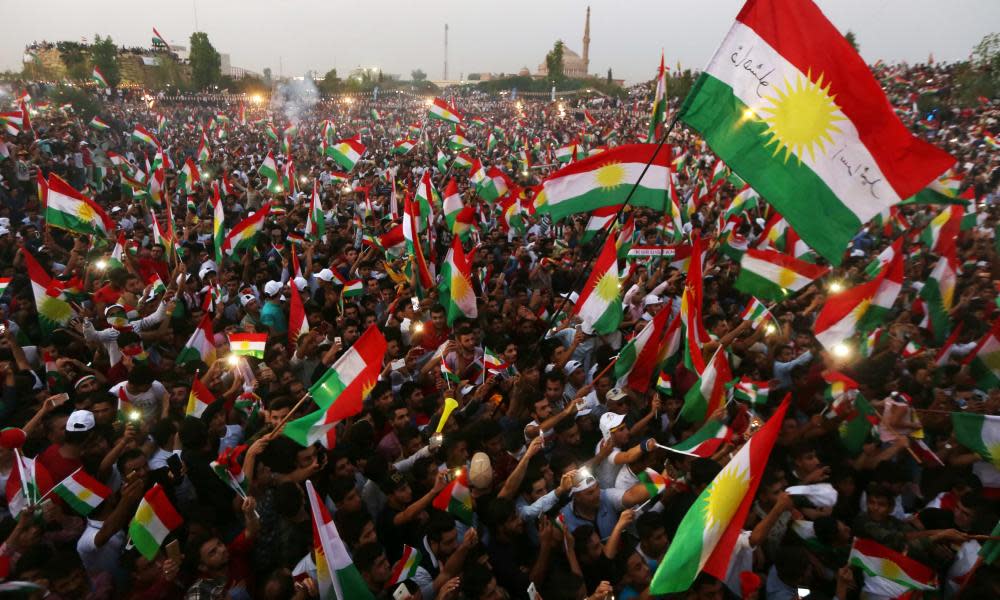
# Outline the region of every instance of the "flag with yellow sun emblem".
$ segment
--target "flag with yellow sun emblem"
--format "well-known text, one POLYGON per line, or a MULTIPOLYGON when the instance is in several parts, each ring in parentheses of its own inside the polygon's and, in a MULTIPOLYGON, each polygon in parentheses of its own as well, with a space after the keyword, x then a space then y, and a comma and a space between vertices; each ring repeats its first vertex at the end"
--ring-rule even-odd
POLYGON ((94 235, 109 239, 113 237, 115 224, 101 207, 91 199, 78 191, 54 173, 50 173, 47 185, 47 201, 45 207, 45 217, 47 225, 89 235, 94 235))
POLYGON ((797 292, 815 280, 829 272, 829 268, 812 264, 789 255, 773 250, 748 249, 743 255, 740 262, 741 268, 734 285, 739 290, 747 294, 763 299, 775 301, 782 301, 789 292, 797 292))
POLYGON ((471 283, 471 265, 468 257, 464 250, 460 236, 453 236, 452 247, 447 256, 441 270, 442 277, 439 286, 441 303, 446 308, 448 325, 452 326, 457 318, 475 319, 477 315, 477 299, 471 283))
POLYGON ((670 149, 664 146, 657 151, 657 144, 634 144, 621 146, 572 163, 558 171, 543 181, 543 188, 536 202, 536 212, 548 212, 554 222, 570 215, 588 212, 604 207, 622 204, 634 185, 639 182, 628 204, 664 211, 669 206, 668 185, 670 173, 670 149), (640 177, 649 162, 649 168, 640 181, 640 177))
POLYGON ((704 135, 707 142, 732 170, 770 202, 809 246, 833 263, 838 265, 849 242, 862 225, 883 211, 918 192, 954 164, 955 158, 912 135, 899 119, 866 64, 814 3, 807 0, 749 0, 682 107, 681 119, 704 135))
POLYGON ((364 400, 374 387, 380 373, 387 346, 386 340, 376 326, 372 325, 365 332, 326 372, 309 390, 309 394, 319 409, 305 416, 289 422, 281 432, 305 447, 320 442, 326 449, 333 449, 336 439, 334 426, 339 422, 360 412, 364 400))
POLYGON ((615 236, 607 236, 604 246, 599 256, 574 308, 574 313, 581 318, 583 332, 589 335, 607 335, 618 329, 623 317, 623 311, 617 259, 617 241, 615 236))
POLYGON ((782 425, 789 401, 787 396, 774 414, 761 429, 756 432, 697 498, 684 517, 672 542, 654 574, 649 591, 655 595, 687 591, 702 570, 724 582, 735 544, 755 495, 770 454, 782 425))

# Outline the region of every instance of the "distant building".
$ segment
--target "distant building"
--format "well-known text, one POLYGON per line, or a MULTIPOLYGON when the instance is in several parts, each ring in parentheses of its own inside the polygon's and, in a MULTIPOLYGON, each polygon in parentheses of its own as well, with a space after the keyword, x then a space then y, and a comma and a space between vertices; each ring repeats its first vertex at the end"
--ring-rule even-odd
MULTIPOLYGON (((565 45, 563 47, 563 72, 566 77, 573 78, 583 78, 590 77, 589 72, 590 17, 590 7, 588 6, 586 12, 584 32, 582 41, 583 45, 583 55, 581 56, 565 45)), ((539 65, 535 78, 545 79, 548 75, 548 67, 544 59, 539 65)), ((523 71, 528 70, 524 67, 523 71)))

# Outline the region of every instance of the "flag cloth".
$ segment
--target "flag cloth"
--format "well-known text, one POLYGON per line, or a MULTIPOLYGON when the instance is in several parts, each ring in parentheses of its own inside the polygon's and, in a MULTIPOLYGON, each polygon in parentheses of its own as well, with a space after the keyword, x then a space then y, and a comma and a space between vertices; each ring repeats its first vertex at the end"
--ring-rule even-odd
POLYGON ((928 314, 929 328, 936 343, 941 345, 947 338, 951 329, 951 321, 950 312, 954 303, 954 296, 957 283, 957 271, 958 267, 956 253, 955 238, 945 242, 940 258, 919 292, 919 296, 923 301, 928 314))
POLYGON ((263 360, 264 357, 268 334, 264 333, 233 333, 228 335, 231 353, 242 356, 248 356, 263 360))
POLYGON ((732 379, 730 368, 725 349, 720 346, 706 366, 697 383, 689 389, 685 396, 679 417, 690 423, 700 423, 713 414, 718 407, 724 402, 726 394, 725 384, 732 379))
POLYGON ((911 590, 923 590, 927 591, 936 589, 936 575, 932 569, 902 554, 871 540, 862 538, 855 538, 849 557, 849 564, 861 569, 870 576, 886 579, 911 590))
POLYGON ((948 244, 952 243, 960 232, 965 208, 959 205, 950 205, 943 208, 925 227, 921 235, 921 241, 927 245, 929 251, 935 254, 942 254, 948 244))
POLYGON ((752 329, 756 329, 762 325, 777 327, 777 322, 766 306, 755 297, 751 297, 749 302, 740 316, 741 320, 750 320, 752 329))
POLYGON ((306 237, 313 241, 319 241, 326 235, 326 224, 318 189, 318 181, 314 179, 314 184, 307 215, 304 230, 306 237))
POLYGON ((839 434, 841 442, 851 455, 855 456, 861 452, 866 441, 870 440, 874 425, 878 420, 877 413, 867 400, 862 395, 858 394, 853 398, 853 410, 847 411, 846 420, 839 425, 839 434))
POLYGON ((462 381, 458 374, 449 367, 443 356, 441 356, 439 368, 443 379, 449 387, 462 381))
POLYGON ((54 487, 52 491, 77 512, 86 517, 107 498, 111 495, 112 490, 89 475, 80 468, 54 487))
POLYGON ((185 416, 192 416, 199 419, 203 413, 216 399, 209 389, 205 385, 201 380, 196 372, 190 389, 189 396, 185 411, 185 416))
POLYGON ((257 172, 262 177, 268 180, 267 188, 273 193, 280 192, 281 178, 278 169, 277 164, 272 152, 268 150, 268 153, 257 172))
POLYGON ((391 149, 391 154, 398 155, 404 155, 410 152, 415 147, 416 143, 414 140, 404 139, 405 140, 394 141, 392 151, 391 149))
POLYGON ((954 164, 955 158, 912 135, 900 120, 866 64, 813 2, 806 0, 749 0, 736 18, 736 22, 687 97, 681 111, 681 119, 700 132, 717 155, 783 215, 810 247, 838 266, 846 247, 862 225, 884 210, 919 191, 954 164))
POLYGON ((225 241, 225 219, 224 206, 220 194, 218 185, 213 185, 213 196, 212 200, 213 212, 213 225, 212 223, 214 253, 217 267, 221 267, 223 264, 224 253, 223 248, 225 241))
POLYGON ((67 326, 70 320, 75 316, 75 312, 65 297, 62 290, 57 281, 50 277, 30 252, 25 249, 22 253, 31 285, 40 327, 45 338, 58 328, 67 326))
POLYGON ((245 498, 247 490, 248 484, 239 461, 239 457, 247 450, 248 446, 246 444, 224 449, 216 459, 209 464, 211 468, 224 484, 231 489, 238 495, 245 498))
POLYGON ((829 351, 855 334, 858 324, 863 318, 880 286, 883 277, 877 278, 841 292, 827 296, 826 300, 816 319, 813 329, 817 340, 829 351))
POLYGON ((309 332, 310 328, 301 295, 294 281, 290 287, 289 314, 288 330, 289 342, 289 347, 294 349, 298 347, 298 342, 302 335, 309 332))
POLYGON ((363 401, 374 386, 382 368, 382 363, 388 343, 376 326, 372 325, 365 332, 323 375, 308 391, 319 410, 288 423, 284 428, 283 433, 303 446, 308 446, 318 441, 326 448, 333 449, 336 440, 334 426, 339 422, 360 412, 363 401))
POLYGON ((326 148, 326 154, 348 172, 352 171, 354 167, 365 152, 366 148, 357 137, 342 140, 326 148))
POLYGON ((785 298, 790 291, 797 292, 816 279, 826 274, 830 268, 812 264, 773 250, 751 249, 745 252, 740 262, 741 268, 734 285, 739 290, 747 294, 768 300, 779 301, 785 298))
POLYGON ((89 127, 98 131, 106 131, 110 129, 110 125, 109 125, 97 116, 94 116, 88 124, 89 127))
POLYGON ((129 535, 138 551, 149 561, 154 561, 165 538, 182 524, 182 519, 170 502, 162 486, 157 483, 144 495, 130 524, 128 530, 129 535))
POLYGON ((110 87, 108 81, 100 70, 96 65, 92 70, 91 80, 95 82, 97 86, 102 88, 106 88, 110 87))
POLYGON ((637 478, 639 483, 643 484, 650 498, 654 498, 665 491, 670 481, 661 474, 649 468, 648 468, 638 474, 637 478))
POLYGON ((731 434, 730 428, 720 419, 709 419, 692 435, 671 447, 675 451, 706 458, 712 457, 729 438, 731 434))
POLYGON ((664 56, 661 51, 661 60, 657 74, 656 85, 647 138, 647 141, 651 143, 659 138, 659 134, 666 119, 666 72, 664 56))
POLYGON ((491 202, 506 195, 511 187, 508 177, 497 167, 491 167, 486 171, 485 176, 482 180, 476 187, 477 194, 485 200, 491 202))
POLYGON ((313 527, 314 559, 317 572, 319 597, 324 599, 333 598, 340 600, 374 600, 374 596, 354 564, 348 551, 327 508, 316 492, 311 481, 307 479, 306 487, 313 527))
POLYGON ((656 144, 635 144, 619 146, 597 155, 580 160, 561 169, 547 178, 542 183, 545 203, 538 210, 550 213, 554 222, 573 214, 589 212, 601 207, 621 204, 634 185, 639 182, 629 201, 629 205, 649 208, 662 212, 666 210, 670 155, 669 148, 657 148, 656 144), (652 163, 640 182, 639 177, 648 163, 652 163))
POLYGON ((406 580, 413 578, 417 571, 422 559, 422 555, 420 551, 404 543, 402 556, 394 566, 386 587, 389 588, 406 580))
POLYGON ((469 234, 475 218, 475 208, 471 206, 465 206, 461 195, 458 190, 456 181, 452 178, 448 183, 444 191, 443 211, 447 225, 452 234, 465 239, 469 234))
POLYGON ((761 406, 767 404, 769 392, 769 381, 755 381, 743 375, 738 381, 730 382, 730 386, 733 392, 733 399, 747 403, 753 406, 761 406))
POLYGON ((223 251, 227 256, 232 256, 235 252, 252 248, 255 242, 257 234, 263 229, 264 223, 271 209, 271 204, 266 204, 263 208, 236 224, 225 238, 222 245, 223 251))
POLYGON ((202 317, 201 321, 176 358, 176 363, 181 364, 199 360, 210 366, 216 360, 216 349, 214 343, 214 334, 212 326, 213 314, 207 313, 202 317))
POLYGON ((467 525, 471 525, 473 521, 473 500, 471 495, 467 469, 461 468, 458 473, 432 501, 433 508, 447 512, 467 525))
POLYGON ((881 280, 875 293, 859 321, 857 327, 861 332, 869 332, 886 321, 902 289, 904 278, 904 262, 905 258, 902 252, 902 237, 889 247, 890 253, 883 252, 878 259, 879 264, 882 264, 882 254, 888 254, 888 261, 876 274, 876 278, 881 280))
POLYGON ((669 396, 672 395, 672 380, 670 374, 666 371, 662 371, 659 376, 656 384, 656 388, 658 392, 669 396))
POLYGON ((16 518, 27 506, 39 503, 41 499, 53 486, 51 477, 43 464, 22 455, 19 450, 15 448, 14 453, 14 462, 6 484, 5 493, 9 512, 16 518))
POLYGON ((970 365, 970 371, 979 389, 986 391, 1000 386, 1000 319, 998 319, 970 353, 964 362, 970 365))
POLYGON ((153 134, 148 131, 143 127, 139 125, 136 125, 133 130, 131 137, 132 140, 151 145, 157 148, 160 148, 160 144, 153 134))
POLYGON ((614 374, 618 387, 626 387, 641 393, 648 390, 653 375, 659 365, 660 350, 668 322, 672 312, 669 307, 662 307, 653 318, 645 325, 641 331, 622 348, 614 365, 614 374))
POLYGON ((951 412, 951 418, 956 440, 965 447, 977 453, 981 457, 996 467, 1000 467, 1000 416, 961 412, 951 412))
POLYGON ((462 117, 459 112, 446 101, 444 99, 435 97, 428 109, 428 117, 432 119, 440 120, 452 123, 458 124, 462 123, 462 117))
POLYGON ((442 267, 439 288, 441 296, 441 303, 446 309, 448 326, 452 326, 457 318, 475 319, 477 315, 477 300, 471 278, 471 263, 463 248, 460 236, 453 236, 452 241, 452 247, 442 267))
POLYGON ((786 398, 765 425, 754 434, 696 499, 684 517, 665 555, 653 576, 650 586, 651 593, 657 595, 687 591, 702 570, 724 582, 736 541, 742 529, 772 449, 782 426, 789 402, 786 398))
POLYGON ((623 315, 617 258, 616 239, 609 235, 605 241, 604 246, 594 265, 578 301, 574 306, 574 313, 582 319, 582 331, 588 335, 606 335, 616 330, 621 322, 623 315))
POLYGON ((47 185, 47 198, 45 206, 45 220, 48 225, 88 235, 94 235, 109 239, 113 236, 115 224, 101 206, 85 195, 79 192, 56 174, 50 172, 47 185))
POLYGON ((591 212, 580 241, 581 244, 586 244, 595 238, 598 233, 604 231, 614 223, 619 211, 623 207, 619 204, 615 204, 597 208, 591 212))

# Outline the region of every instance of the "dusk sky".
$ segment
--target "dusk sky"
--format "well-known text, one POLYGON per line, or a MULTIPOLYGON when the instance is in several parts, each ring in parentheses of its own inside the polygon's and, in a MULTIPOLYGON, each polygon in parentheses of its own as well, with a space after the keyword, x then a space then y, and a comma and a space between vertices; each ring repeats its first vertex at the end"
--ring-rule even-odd
MULTIPOLYGON (((569 47, 580 54, 586 1, 564 0, 486 2, 477 0, 187 0, 156 2, 108 0, 35 0, 15 3, 9 0, 0 25, 0 69, 20 69, 24 45, 34 40, 91 40, 95 33, 110 34, 118 44, 149 46, 154 26, 172 43, 186 44, 196 22, 220 52, 230 53, 232 65, 260 72, 267 66, 288 76, 312 70, 322 74, 335 66, 342 75, 357 66, 376 66, 409 79, 410 70, 421 68, 434 80, 443 77, 443 24, 449 23, 449 74, 452 79, 471 72, 515 72, 525 65, 534 72, 556 39, 563 39, 569 47)), ((670 65, 703 68, 743 3, 738 0, 710 0, 696 3, 662 0, 591 0, 591 72, 603 74, 611 67, 615 76, 633 82, 652 78, 662 48, 670 65)), ((924 61, 931 52, 939 62, 963 59, 983 36, 1000 28, 1000 0, 821 0, 817 2, 839 30, 854 29, 866 61, 924 61)))

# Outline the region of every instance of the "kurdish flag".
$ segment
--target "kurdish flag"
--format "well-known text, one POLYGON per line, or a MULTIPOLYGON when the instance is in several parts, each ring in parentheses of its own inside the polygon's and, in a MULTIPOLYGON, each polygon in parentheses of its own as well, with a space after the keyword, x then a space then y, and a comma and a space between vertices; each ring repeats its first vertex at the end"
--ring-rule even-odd
POLYGON ((779 301, 788 295, 789 291, 797 292, 829 271, 828 267, 818 266, 772 250, 751 249, 745 252, 740 262, 741 268, 734 285, 739 290, 747 294, 768 300, 779 301))
POLYGON ((257 235, 263 228, 264 222, 270 211, 270 204, 266 204, 262 209, 253 214, 236 224, 225 238, 222 245, 223 252, 228 256, 232 256, 236 251, 249 249, 253 247, 257 235))
MULTIPOLYGON (((902 554, 868 539, 860 538, 855 538, 849 557, 849 564, 861 569, 869 576, 888 580, 910 590, 923 590, 928 591, 936 589, 936 577, 934 570, 902 554)), ((888 594, 894 596, 898 594, 888 594)))
POLYGON ((455 235, 452 239, 452 247, 441 269, 442 278, 439 287, 442 305, 446 308, 448 326, 452 326, 457 318, 473 319, 477 318, 477 301, 471 278, 471 263, 463 248, 461 238, 455 235))
POLYGON ((506 195, 511 187, 508 177, 498 168, 494 166, 489 168, 481 182, 477 183, 476 188, 477 193, 485 200, 491 202, 506 195))
POLYGON ((636 336, 623 346, 614 365, 614 376, 619 387, 627 387, 638 392, 645 392, 649 387, 653 375, 659 364, 660 350, 668 322, 672 312, 669 307, 663 307, 643 328, 636 336))
POLYGON ((111 495, 112 491, 107 487, 89 475, 80 468, 54 487, 52 491, 66 502, 70 507, 83 516, 87 516, 107 498, 111 495))
POLYGON ((216 399, 209 389, 205 385, 201 380, 196 373, 190 389, 188 401, 185 410, 185 416, 192 416, 196 418, 200 418, 202 414, 216 399))
POLYGON ((721 419, 709 419, 692 435, 671 447, 674 451, 705 458, 711 458, 718 450, 731 436, 731 430, 721 419))
POLYGON ((926 244, 930 252, 940 255, 947 245, 954 242, 961 229, 961 223, 966 209, 960 205, 948 205, 943 208, 940 213, 931 220, 924 229, 921 235, 921 241, 926 244))
POLYGON ((266 333, 233 333, 228 336, 231 353, 241 356, 248 356, 263 360, 268 336, 266 333))
POLYGON ((318 241, 324 238, 326 231, 325 217, 323 212, 318 190, 318 183, 315 179, 307 215, 304 230, 306 237, 313 241, 318 241))
POLYGON ((580 241, 581 244, 586 244, 595 238, 598 233, 607 229, 615 220, 622 205, 618 204, 598 208, 592 211, 580 241))
POLYGON ((431 501, 434 508, 451 514, 467 525, 471 525, 473 521, 473 504, 468 477, 468 470, 463 468, 455 478, 450 481, 444 489, 431 501))
POLYGON ((656 385, 656 390, 661 393, 669 396, 672 395, 672 379, 669 373, 663 370, 659 375, 656 385))
POLYGON ((210 366, 216 360, 216 349, 214 343, 214 334, 212 326, 212 314, 206 312, 198 326, 188 340, 176 359, 177 365, 199 360, 210 366))
POLYGON ((23 255, 27 271, 31 284, 39 322, 44 337, 46 337, 58 328, 65 327, 75 315, 73 308, 67 301, 57 281, 50 277, 34 256, 25 249, 23 255))
POLYGON ((278 172, 278 168, 272 152, 268 150, 268 153, 258 170, 258 174, 268 180, 268 189, 273 192, 280 191, 281 178, 278 172))
POLYGON ((879 277, 836 294, 832 294, 828 296, 814 324, 814 333, 818 341, 829 350, 855 334, 859 323, 864 317, 871 303, 881 284, 883 277, 879 277))
POLYGON ((637 477, 639 483, 643 484, 650 498, 654 498, 666 490, 671 481, 653 469, 647 468, 644 471, 639 473, 637 477))
POLYGON ((606 335, 616 330, 621 322, 623 315, 617 258, 616 240, 609 235, 578 300, 574 307, 574 315, 578 315, 582 321, 582 331, 588 335, 606 335))
POLYGON ((978 343, 965 360, 966 364, 970 364, 970 371, 980 389, 985 390, 1000 387, 1000 318, 993 325, 991 329, 978 343))
POLYGON ((351 171, 364 153, 366 148, 361 142, 359 136, 342 140, 326 148, 326 154, 348 172, 351 171))
POLYGON ((450 105, 444 99, 435 97, 428 110, 428 117, 432 119, 440 120, 452 123, 458 124, 462 123, 462 117, 458 111, 450 105))
POLYGON ((980 455, 984 460, 989 462, 996 467, 1000 467, 1000 416, 961 412, 951 412, 951 418, 956 440, 964 446, 980 455))
POLYGON ((134 129, 131 135, 132 140, 151 145, 157 148, 160 148, 160 144, 153 134, 140 125, 135 125, 134 129))
POLYGON ((809 0, 749 0, 682 106, 680 118, 700 132, 718 156, 784 216, 807 244, 834 264, 839 264, 846 246, 859 229, 879 213, 918 192, 956 162, 953 157, 912 135, 896 115, 867 65, 817 7, 809 0))
POLYGON ((213 221, 212 225, 213 229, 213 242, 216 264, 221 267, 223 264, 223 248, 225 240, 225 220, 224 205, 220 196, 219 187, 216 182, 213 186, 213 196, 212 200, 213 214, 213 221))
POLYGON ((878 273, 876 278, 880 280, 879 286, 867 307, 858 325, 858 329, 863 332, 869 332, 885 321, 892 309, 901 291, 904 279, 904 256, 902 252, 902 237, 889 248, 893 250, 893 257, 878 273))
POLYGON ((732 379, 730 368, 725 349, 720 346, 706 366, 697 383, 689 389, 685 396, 679 417, 690 423, 700 423, 713 414, 717 408, 723 404, 726 394, 726 383, 732 379))
POLYGON ((464 239, 468 236, 475 219, 475 210, 473 206, 465 206, 461 195, 458 190, 456 181, 452 177, 444 190, 443 211, 448 228, 451 233, 464 239))
POLYGON ((420 564, 422 559, 422 555, 420 551, 404 543, 402 556, 394 566, 389 580, 386 587, 388 588, 414 577, 420 564))
POLYGON ((382 368, 382 363, 388 343, 375 325, 371 325, 365 332, 326 372, 310 389, 309 394, 320 409, 301 418, 289 422, 284 428, 283 433, 304 447, 320 441, 325 448, 332 449, 335 445, 335 424, 360 412, 363 401, 374 386, 382 368))
POLYGON ((648 131, 647 140, 651 142, 659 138, 659 134, 666 119, 666 72, 664 56, 661 51, 661 59, 657 75, 656 86, 648 131))
POLYGON ((145 494, 128 528, 129 535, 134 545, 147 560, 154 561, 165 538, 182 524, 183 520, 171 504, 161 485, 157 483, 145 494))
POLYGON ((308 321, 303 302, 297 286, 293 283, 290 287, 289 316, 288 329, 288 340, 290 348, 297 348, 299 338, 310 330, 308 321))
POLYGON ((91 78, 98 86, 102 88, 106 88, 110 87, 108 82, 97 66, 94 66, 92 73, 91 78))
POLYGON ((313 527, 314 555, 318 585, 319 597, 324 599, 353 600, 374 600, 374 596, 354 564, 348 551, 326 506, 315 490, 311 481, 307 479, 306 487, 313 527))
POLYGON ((390 154, 399 155, 404 155, 410 152, 415 147, 416 143, 414 140, 406 139, 393 142, 393 147, 390 154))
POLYGON ((48 225, 88 235, 95 235, 107 239, 111 238, 115 228, 115 224, 100 205, 78 191, 54 173, 50 173, 48 179, 47 201, 45 207, 45 219, 48 225))
POLYGON ((10 284, 13 278, 11 277, 0 277, 0 296, 2 296, 7 288, 10 284))
POLYGON ((670 152, 664 149, 657 150, 656 144, 635 144, 619 146, 594 156, 577 161, 557 171, 542 182, 545 204, 539 207, 538 211, 547 211, 555 222, 572 214, 589 212, 601 207, 621 204, 638 182, 629 201, 631 205, 649 208, 662 212, 667 210, 670 152), (648 163, 652 163, 640 182, 639 177, 648 163))
POLYGON ((364 293, 363 283, 361 279, 351 279, 343 282, 342 298, 361 297, 364 293))
POLYGON ((950 312, 953 306, 955 290, 957 283, 957 261, 954 237, 946 244, 938 261, 919 293, 919 297, 923 300, 928 313, 930 330, 936 343, 941 344, 947 337, 951 328, 950 312))
POLYGON ((782 425, 788 405, 787 398, 762 428, 755 433, 697 498, 684 517, 666 554, 659 564, 650 584, 650 592, 655 595, 667 594, 688 590, 700 572, 704 571, 720 580, 724 580, 736 540, 742 530, 749 508, 753 501, 765 467, 782 425))
POLYGON ((732 382, 733 398, 747 403, 753 406, 765 405, 768 401, 769 389, 769 381, 754 381, 743 375, 738 381, 732 382))
POLYGON ((766 328, 768 325, 776 327, 776 321, 773 316, 764 304, 754 296, 750 300, 740 316, 741 320, 750 320, 752 329, 756 329, 763 324, 766 328))
POLYGON ((97 116, 94 116, 88 124, 89 127, 98 131, 106 131, 110 129, 109 125, 97 116))
POLYGON ((5 487, 5 492, 9 512, 16 518, 23 510, 29 506, 38 504, 45 495, 52 487, 51 477, 43 464, 33 459, 22 456, 19 450, 14 448, 14 463, 5 487))
POLYGON ((157 31, 155 27, 151 30, 153 31, 153 36, 152 41, 153 45, 159 45, 168 46, 168 44, 164 36, 163 36, 157 31))

